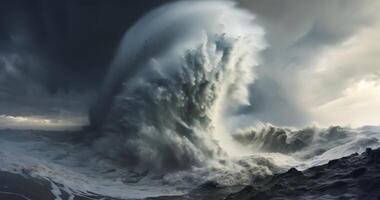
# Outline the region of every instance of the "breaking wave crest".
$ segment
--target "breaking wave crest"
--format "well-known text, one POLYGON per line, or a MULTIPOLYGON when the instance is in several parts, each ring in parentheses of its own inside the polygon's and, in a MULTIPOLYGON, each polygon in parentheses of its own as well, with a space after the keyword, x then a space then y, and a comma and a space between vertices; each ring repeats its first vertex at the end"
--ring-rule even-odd
POLYGON ((226 133, 223 121, 240 106, 248 104, 248 93, 247 86, 253 82, 253 69, 258 63, 257 53, 265 47, 263 40, 263 30, 254 23, 254 18, 251 14, 235 7, 234 3, 221 1, 195 2, 182 2, 166 5, 151 12, 136 23, 126 34, 101 91, 99 98, 91 113, 92 124, 99 127, 101 134, 94 146, 104 155, 117 160, 133 169, 163 172, 189 168, 193 166, 201 166, 213 159, 233 154, 238 148, 230 135, 226 133))

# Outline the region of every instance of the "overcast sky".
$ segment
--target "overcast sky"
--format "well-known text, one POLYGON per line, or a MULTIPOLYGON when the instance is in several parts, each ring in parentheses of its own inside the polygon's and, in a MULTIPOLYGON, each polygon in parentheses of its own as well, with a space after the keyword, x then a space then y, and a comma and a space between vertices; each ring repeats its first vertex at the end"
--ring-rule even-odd
POLYGON ((317 1, 287 0, 283 1, 277 0, 242 0, 242 6, 254 12, 266 30, 266 39, 270 46, 264 53, 264 61, 259 70, 259 77, 263 77, 262 84, 258 84, 254 90, 271 90, 272 94, 261 99, 256 103, 266 105, 263 110, 258 111, 257 116, 279 125, 303 125, 311 123, 315 123, 325 126, 334 124, 358 126, 368 124, 380 124, 380 89, 379 85, 380 63, 380 46, 378 42, 380 35, 380 2, 368 0, 361 1, 351 0, 321 0, 317 1), (272 115, 275 111, 279 115, 272 115))
MULTIPOLYGON (((380 36, 380 2, 371 0, 320 0, 316 1, 294 0, 240 0, 239 6, 252 12, 257 16, 257 21, 265 30, 268 47, 262 54, 262 64, 256 69, 257 79, 251 88, 251 106, 243 109, 242 113, 247 116, 247 120, 257 120, 281 126, 305 126, 315 123, 325 126, 334 124, 359 126, 369 124, 379 124, 380 114, 380 46, 379 42, 380 36)), ((10 0, 0 2, 0 127, 21 128, 28 128, 76 126, 86 123, 88 110, 95 98, 97 89, 100 85, 121 38, 130 25, 146 12, 168 1, 82 0, 57 1, 53 0, 10 0)))

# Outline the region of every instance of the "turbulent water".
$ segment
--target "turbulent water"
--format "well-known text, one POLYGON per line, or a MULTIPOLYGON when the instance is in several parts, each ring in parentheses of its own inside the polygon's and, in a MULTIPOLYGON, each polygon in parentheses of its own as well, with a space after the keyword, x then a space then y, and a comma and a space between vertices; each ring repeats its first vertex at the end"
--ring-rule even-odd
POLYGON ((295 167, 300 170, 313 166, 326 163, 330 160, 349 155, 355 152, 363 152, 368 147, 380 147, 380 127, 364 127, 357 129, 334 127, 323 129, 313 127, 300 130, 295 130, 267 127, 263 129, 245 131, 234 135, 234 140, 241 145, 247 147, 247 152, 242 152, 242 156, 234 156, 210 160, 206 166, 193 167, 189 169, 170 172, 159 176, 155 173, 134 171, 96 153, 91 146, 76 143, 71 140, 77 133, 54 132, 0 130, 0 171, 6 171, 44 179, 51 183, 52 193, 59 199, 71 199, 69 198, 61 198, 63 193, 67 193, 73 196, 89 195, 96 194, 125 199, 131 199, 155 196, 179 195, 185 193, 206 182, 215 182, 221 185, 230 186, 253 183, 267 175, 283 172, 291 167, 295 167))
POLYGON ((230 118, 236 119, 237 110, 248 103, 248 86, 254 84, 255 68, 259 63, 259 55, 261 50, 265 49, 264 30, 256 23, 253 15, 236 7, 234 3, 223 1, 200 1, 188 2, 184 1, 167 5, 152 11, 127 31, 99 93, 99 97, 90 114, 92 129, 85 135, 93 135, 83 143, 74 143, 66 138, 67 133, 34 134, 27 132, 1 131, 0 170, 9 171, 41 177, 50 181, 54 187, 74 194, 94 193, 123 198, 142 198, 150 196, 171 195, 184 193, 207 181, 212 181, 224 185, 235 185, 248 184, 260 177, 284 171, 292 167, 303 168, 325 163, 329 160, 362 151, 367 147, 379 147, 379 127, 365 127, 357 129, 333 127, 327 129, 312 127, 300 130, 273 127, 269 125, 262 128, 235 130, 230 125, 230 118))
POLYGON ((189 168, 193 166, 204 166, 209 160, 229 154, 234 147, 225 130, 223 120, 239 106, 248 103, 247 85, 252 83, 254 75, 253 69, 258 63, 257 53, 264 48, 263 31, 254 21, 254 17, 247 12, 236 8, 229 2, 181 2, 165 6, 153 11, 135 24, 126 34, 103 87, 98 102, 91 115, 93 124, 100 127, 101 137, 95 145, 101 153, 118 160, 130 167, 138 169, 162 172, 189 168))

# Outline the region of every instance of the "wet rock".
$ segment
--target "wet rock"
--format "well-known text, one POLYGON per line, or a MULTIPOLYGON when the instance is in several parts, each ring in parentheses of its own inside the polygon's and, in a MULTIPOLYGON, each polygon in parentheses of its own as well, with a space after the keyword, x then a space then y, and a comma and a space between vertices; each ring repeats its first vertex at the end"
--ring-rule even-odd
POLYGON ((297 169, 293 168, 282 174, 274 175, 271 179, 265 183, 253 186, 247 187, 240 191, 234 194, 230 194, 227 198, 228 200, 263 199, 269 200, 272 199, 289 199, 293 200, 310 199, 362 199, 375 200, 380 198, 380 168, 378 164, 380 157, 380 149, 373 150, 368 148, 362 155, 356 154, 331 161, 327 164, 310 168, 302 172, 298 171, 297 169))

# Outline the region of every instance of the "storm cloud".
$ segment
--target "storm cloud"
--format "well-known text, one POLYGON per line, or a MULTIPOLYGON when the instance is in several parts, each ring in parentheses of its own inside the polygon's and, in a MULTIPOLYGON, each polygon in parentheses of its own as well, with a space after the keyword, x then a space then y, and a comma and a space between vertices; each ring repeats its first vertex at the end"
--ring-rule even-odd
POLYGON ((43 118, 58 118, 63 120, 73 118, 87 118, 88 110, 95 98, 97 89, 101 83, 121 39, 126 30, 139 18, 151 9, 166 1, 125 1, 121 0, 109 1, 88 1, 84 0, 52 1, 39 0, 33 1, 24 0, 0 1, 0 114, 14 116, 25 116, 43 118))
MULTIPOLYGON (((377 57, 380 53, 380 49, 377 43, 380 33, 380 15, 376 13, 380 8, 378 1, 332 0, 310 1, 294 0, 237 0, 237 5, 255 14, 258 22, 265 30, 265 36, 268 46, 261 56, 260 66, 256 70, 256 79, 250 90, 251 105, 240 109, 244 117, 239 119, 248 124, 257 121, 282 126, 304 126, 314 122, 321 124, 349 124, 362 125, 368 123, 376 123, 375 119, 379 117, 374 108, 380 100, 376 94, 379 90, 380 62, 377 57), (354 112, 360 117, 353 119, 346 118, 354 112), (353 107, 360 101, 362 105, 353 107)), ((170 0, 151 1, 97 0, 92 1, 82 0, 77 1, 73 0, 62 1, 54 0, 6 0, 0 2, 0 115, 9 116, 27 116, 39 119, 52 118, 61 120, 78 119, 82 122, 86 120, 89 109, 94 101, 123 35, 134 22, 152 9, 170 0)))

